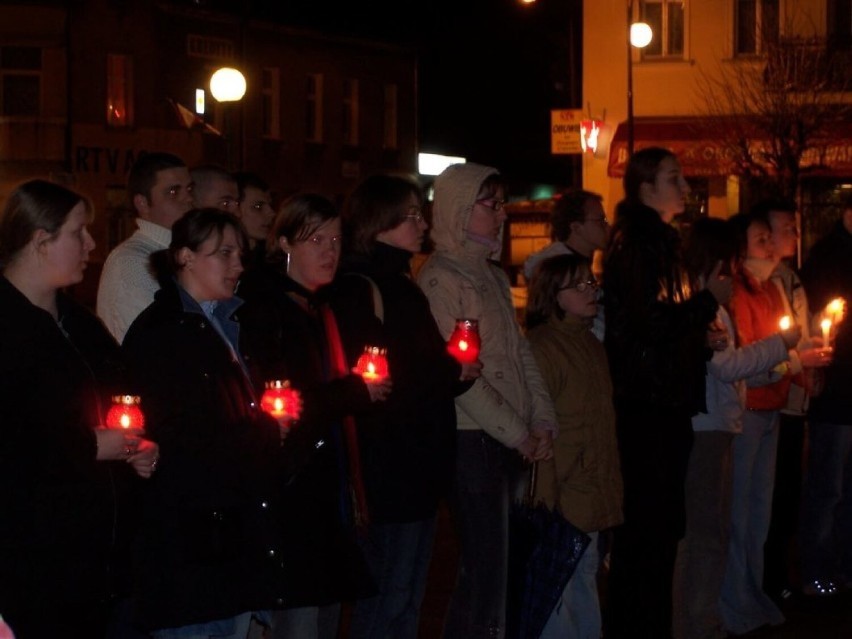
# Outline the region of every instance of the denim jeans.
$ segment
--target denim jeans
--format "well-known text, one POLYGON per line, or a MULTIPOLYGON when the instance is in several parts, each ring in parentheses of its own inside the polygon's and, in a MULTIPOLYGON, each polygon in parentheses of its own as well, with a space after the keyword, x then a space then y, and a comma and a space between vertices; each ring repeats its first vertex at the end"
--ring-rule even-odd
POLYGON ((725 636, 719 611, 719 597, 725 575, 729 538, 732 467, 732 447, 735 433, 722 431, 697 431, 695 435, 693 447, 690 455, 686 481, 686 534, 679 544, 676 562, 673 592, 673 635, 675 639, 707 639, 713 637, 725 636))
POLYGON ((849 454, 852 449, 852 426, 826 423, 816 421, 808 424, 809 457, 803 502, 800 540, 802 563, 802 577, 806 585, 816 579, 838 579, 842 582, 852 580, 852 553, 848 547, 852 537, 852 459, 849 454))
POLYGON ((428 519, 409 523, 372 524, 361 546, 379 592, 376 596, 357 601, 353 611, 349 639, 417 639, 419 614, 425 590, 435 533, 436 521, 433 517, 428 519))
POLYGON ((600 562, 598 548, 599 532, 589 532, 591 540, 577 565, 574 573, 563 591, 562 595, 541 634, 539 639, 600 639, 602 627, 600 606, 597 587, 597 575, 600 562))
POLYGON ((151 639, 247 639, 252 620, 252 612, 247 612, 229 618, 172 628, 158 630, 151 633, 151 639))
POLYGON ((456 584, 451 600, 444 629, 444 639, 489 639, 503 637, 505 633, 507 582, 508 512, 510 500, 515 497, 518 484, 516 460, 518 454, 481 431, 458 431, 455 485, 450 505, 460 541, 460 561, 456 584))
POLYGON ((743 417, 743 432, 735 438, 733 450, 733 484, 731 516, 731 530, 727 564, 721 599, 721 612, 725 628, 735 634, 743 634, 766 624, 777 625, 784 622, 784 616, 772 600, 763 590, 764 560, 764 547, 770 523, 778 438, 779 412, 748 410, 743 417))

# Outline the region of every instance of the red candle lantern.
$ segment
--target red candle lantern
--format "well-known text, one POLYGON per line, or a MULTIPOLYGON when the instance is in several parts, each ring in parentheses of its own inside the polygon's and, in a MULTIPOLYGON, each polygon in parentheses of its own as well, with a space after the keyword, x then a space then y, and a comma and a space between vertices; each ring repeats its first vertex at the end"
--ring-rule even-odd
POLYGON ((112 429, 144 429, 145 420, 144 415, 140 407, 141 399, 139 396, 129 395, 120 395, 112 397, 112 405, 106 415, 106 427, 112 429))
POLYGON ((387 377, 389 373, 386 350, 373 346, 366 346, 364 352, 359 358, 355 368, 355 372, 361 375, 364 380, 368 383, 379 383, 387 377))
POLYGON ((301 400, 299 392, 291 387, 289 381, 285 380, 274 380, 265 383, 265 391, 261 399, 261 408, 269 414, 279 420, 298 420, 301 410, 301 400))
POLYGON ((473 319, 457 319, 455 328, 447 344, 447 349, 461 364, 471 364, 476 362, 479 356, 481 344, 478 327, 478 321, 473 319))

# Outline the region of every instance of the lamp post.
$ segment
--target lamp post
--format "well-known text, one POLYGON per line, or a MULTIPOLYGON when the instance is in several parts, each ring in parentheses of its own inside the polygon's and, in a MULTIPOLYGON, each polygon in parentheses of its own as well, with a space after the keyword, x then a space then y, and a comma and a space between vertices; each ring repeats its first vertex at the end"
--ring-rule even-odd
MULTIPOLYGON (((214 98, 222 104, 241 101, 246 92, 246 81, 244 76, 237 68, 223 67, 214 72, 210 79, 210 91, 214 98)), ((228 114, 225 110, 224 115, 226 136, 226 151, 228 155, 228 164, 230 164, 230 141, 227 134, 227 124, 228 114)), ((238 149, 239 153, 238 166, 242 169, 242 131, 241 126, 239 130, 238 149)))
POLYGON ((649 44, 653 36, 652 30, 648 24, 643 22, 633 22, 633 0, 628 0, 627 17, 628 32, 627 45, 627 113, 628 139, 627 143, 628 157, 632 156, 634 148, 634 124, 633 101, 632 47, 643 48, 649 44))

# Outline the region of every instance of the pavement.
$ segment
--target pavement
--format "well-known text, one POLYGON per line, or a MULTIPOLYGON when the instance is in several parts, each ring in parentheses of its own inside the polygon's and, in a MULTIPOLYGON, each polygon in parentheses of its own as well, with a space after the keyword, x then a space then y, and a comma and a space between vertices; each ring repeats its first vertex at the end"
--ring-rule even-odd
MULTIPOLYGON (((852 591, 846 591, 838 595, 824 598, 810 597, 795 594, 782 602, 782 609, 787 620, 782 626, 764 628, 741 636, 745 639, 852 639, 852 591)), ((453 590, 458 559, 458 544, 446 508, 439 511, 436 541, 425 596, 421 611, 419 639, 440 639, 443 620, 453 590)))

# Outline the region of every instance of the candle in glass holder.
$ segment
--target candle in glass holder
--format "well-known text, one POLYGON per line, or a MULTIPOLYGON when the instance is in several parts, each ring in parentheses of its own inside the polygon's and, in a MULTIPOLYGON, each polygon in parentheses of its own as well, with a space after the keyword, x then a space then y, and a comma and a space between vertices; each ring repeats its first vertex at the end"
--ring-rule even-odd
POLYGON ((784 331, 788 330, 791 326, 792 321, 790 315, 784 315, 779 322, 779 326, 780 330, 784 331))
POLYGON ((289 381, 285 380, 272 380, 265 383, 265 390, 261 399, 261 408, 273 417, 280 421, 285 420, 293 421, 299 418, 301 407, 301 400, 299 392, 291 387, 289 381))
POLYGON ((832 322, 831 318, 824 318, 820 324, 822 331, 823 343, 823 347, 830 347, 830 341, 832 322))
POLYGON ((364 380, 368 383, 379 383, 385 379, 388 375, 388 364, 386 354, 386 349, 381 349, 374 346, 366 346, 364 352, 359 358, 355 368, 355 372, 361 375, 364 380))
POLYGON ((144 415, 140 407, 141 399, 139 396, 129 395, 117 395, 112 398, 112 404, 106 416, 106 427, 112 429, 144 429, 145 420, 144 415))
POLYGON ((475 363, 478 359, 481 345, 478 327, 478 321, 473 319, 457 319, 455 328, 447 344, 447 350, 451 354, 462 364, 470 364, 475 363))

